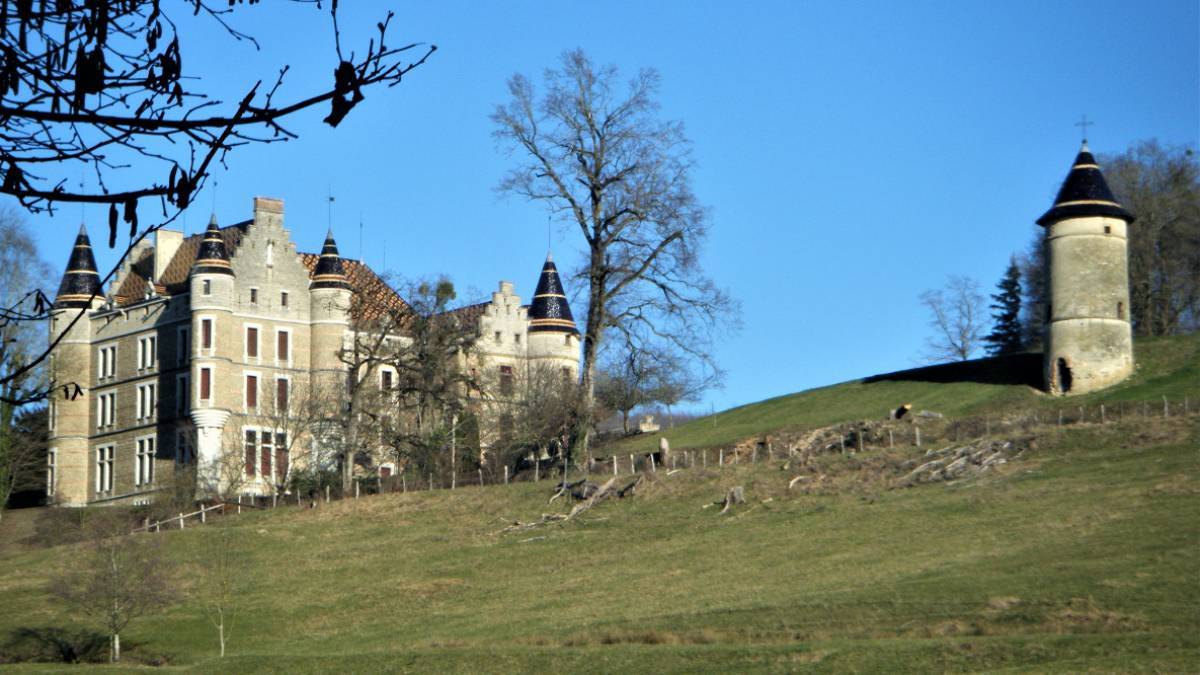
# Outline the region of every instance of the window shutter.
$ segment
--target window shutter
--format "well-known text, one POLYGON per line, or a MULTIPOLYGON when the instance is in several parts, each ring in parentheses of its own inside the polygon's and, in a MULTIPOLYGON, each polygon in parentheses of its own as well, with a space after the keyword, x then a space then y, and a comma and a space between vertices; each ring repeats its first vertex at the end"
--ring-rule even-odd
POLYGON ((286 361, 290 359, 289 350, 289 333, 283 331, 277 332, 277 359, 281 361, 286 361))
POLYGON ((278 412, 285 412, 288 410, 289 398, 289 381, 281 378, 276 380, 277 384, 276 403, 278 412))
POLYGON ((247 327, 246 334, 247 347, 246 345, 247 356, 254 358, 258 358, 258 329, 254 327, 247 327))
POLYGON ((246 406, 249 408, 257 408, 257 376, 253 375, 246 375, 246 406))
POLYGON ((207 349, 212 349, 212 328, 213 328, 211 319, 203 319, 201 323, 202 331, 202 348, 207 349))
POLYGON ((200 372, 201 377, 200 388, 200 396, 201 400, 211 400, 211 369, 203 368, 200 372))

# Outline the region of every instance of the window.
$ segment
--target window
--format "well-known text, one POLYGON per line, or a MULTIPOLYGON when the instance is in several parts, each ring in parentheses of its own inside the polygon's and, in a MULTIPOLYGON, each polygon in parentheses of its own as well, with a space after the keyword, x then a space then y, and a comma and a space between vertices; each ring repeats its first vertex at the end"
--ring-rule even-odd
POLYGON ((176 406, 176 416, 181 417, 186 416, 190 409, 190 386, 188 374, 178 374, 176 378, 176 394, 175 398, 176 406))
POLYGON ((286 363, 290 363, 290 331, 285 329, 277 330, 276 358, 277 362, 286 363))
POLYGON ((253 359, 257 359, 259 355, 259 328, 252 326, 247 326, 245 338, 245 354, 247 358, 253 359))
POLYGON ((518 345, 521 344, 521 334, 519 333, 514 333, 514 343, 518 345))
POLYGON ((381 390, 390 390, 393 386, 393 374, 391 370, 385 369, 381 371, 381 390))
POLYGON ((139 338, 138 343, 138 371, 147 370, 155 367, 157 360, 157 340, 155 335, 150 335, 139 338))
POLYGON ((114 377, 116 369, 116 345, 98 348, 98 376, 101 380, 114 377))
POLYGON ((175 457, 177 462, 184 464, 192 463, 195 459, 195 452, 192 444, 190 429, 183 428, 176 431, 176 452, 175 457))
POLYGON ((272 461, 273 447, 272 440, 273 434, 269 431, 261 431, 260 461, 261 475, 264 479, 270 479, 272 476, 272 461))
POLYGON ((276 459, 275 464, 276 478, 275 483, 280 484, 285 483, 288 475, 289 463, 286 434, 282 433, 275 433, 275 455, 276 459))
POLYGON ((251 305, 258 305, 258 288, 249 288, 249 300, 251 305))
POLYGON ((277 413, 286 413, 289 409, 290 383, 288 379, 280 376, 276 381, 275 409, 277 413))
POLYGON ((502 335, 501 331, 495 331, 494 336, 494 338, 495 342, 500 343, 502 342, 502 335))
POLYGON ((199 399, 202 401, 211 401, 212 383, 212 368, 205 367, 200 369, 200 379, 199 388, 200 386, 199 399))
POLYGON ((202 295, 206 296, 210 296, 212 289, 211 284, 211 280, 206 279, 202 281, 202 295))
POLYGON ((571 375, 572 375, 570 367, 561 367, 561 374, 564 381, 570 382, 572 378, 571 375))
POLYGON ((157 384, 146 384, 138 385, 137 390, 137 396, 136 419, 140 421, 152 420, 155 416, 157 405, 157 384))
POLYGON ((572 335, 568 334, 564 336, 564 344, 567 346, 571 346, 572 342, 572 335))
POLYGON ((97 447, 96 456, 97 460, 96 471, 96 493, 102 493, 112 492, 113 485, 114 445, 97 447))
POLYGON ((112 427, 115 423, 115 392, 101 393, 97 398, 97 424, 98 428, 103 429, 112 427))
POLYGON ((147 486, 153 484, 154 476, 155 438, 151 436, 137 439, 136 443, 135 486, 147 486))
POLYGON ((500 379, 500 390, 502 394, 512 394, 513 390, 513 372, 511 366, 503 365, 499 367, 500 379))
POLYGON ((1118 319, 1125 320, 1125 310, 1123 302, 1117 302, 1117 315, 1118 319))
POLYGON ((201 318, 201 348, 205 350, 211 350, 213 347, 213 318, 201 318))
POLYGON ((184 365, 188 362, 190 355, 190 332, 187 326, 178 327, 177 338, 177 344, 176 361, 177 365, 184 365))
POLYGON ((280 297, 280 306, 285 308, 289 306, 288 302, 289 300, 289 295, 287 291, 282 291, 280 297))
POLYGON ((1107 234, 1111 234, 1112 230, 1111 225, 1105 225, 1104 228, 1104 233, 1107 234))
POLYGON ((57 408, 57 404, 55 399, 52 395, 47 402, 47 412, 48 428, 50 431, 54 431, 56 426, 57 408))
POLYGON ((50 448, 47 455, 46 480, 46 496, 53 497, 55 493, 57 474, 56 476, 57 460, 57 448, 50 448))
POLYGON ((256 440, 257 434, 255 430, 247 430, 245 433, 245 449, 244 470, 247 477, 254 477, 256 472, 256 440))
POLYGON ((250 409, 257 408, 258 398, 258 376, 253 374, 247 374, 245 377, 245 407, 250 409))

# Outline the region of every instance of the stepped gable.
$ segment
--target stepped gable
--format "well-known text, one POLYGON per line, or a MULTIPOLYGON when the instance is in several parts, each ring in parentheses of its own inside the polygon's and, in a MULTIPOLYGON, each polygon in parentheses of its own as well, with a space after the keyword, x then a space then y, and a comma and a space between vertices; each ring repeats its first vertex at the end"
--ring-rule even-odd
POLYGON ((529 332, 557 332, 578 334, 577 330, 559 274, 551 255, 548 254, 539 278, 528 312, 530 320, 529 332))
POLYGON ((80 308, 89 306, 93 297, 101 295, 101 284, 89 238, 85 227, 81 224, 54 303, 55 308, 80 308))
POLYGON ((1135 216, 1119 204, 1107 184, 1093 155, 1084 141, 1071 169, 1063 183, 1052 207, 1036 221, 1038 225, 1046 227, 1062 220, 1072 218, 1101 216, 1121 219, 1128 223, 1134 222, 1135 216))

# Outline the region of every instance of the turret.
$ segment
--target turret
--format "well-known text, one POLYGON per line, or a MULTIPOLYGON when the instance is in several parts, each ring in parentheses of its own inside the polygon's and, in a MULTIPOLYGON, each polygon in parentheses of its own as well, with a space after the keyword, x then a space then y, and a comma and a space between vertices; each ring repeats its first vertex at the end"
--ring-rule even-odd
POLYGON ((563 368, 568 369, 571 377, 575 377, 578 367, 578 333, 560 277, 552 255, 548 254, 540 275, 528 312, 529 323, 528 354, 532 364, 563 368))
POLYGON ((1050 393, 1060 395, 1084 393, 1107 387, 1128 377, 1133 370, 1132 328, 1130 323, 1127 251, 1127 227, 1135 217, 1117 202, 1085 141, 1051 208, 1036 221, 1045 229, 1048 296, 1044 359, 1046 388, 1050 393))
MULTIPOLYGON (((327 233, 321 252, 312 274, 310 285, 311 345, 311 362, 313 371, 328 373, 345 368, 337 355, 343 346, 343 341, 349 326, 350 319, 351 287, 331 229, 327 233)), ((317 386, 328 386, 327 382, 317 386)))
POLYGON ((236 300, 235 278, 222 231, 214 213, 201 239, 189 280, 192 315, 191 406, 190 415, 196 428, 196 456, 201 490, 213 493, 224 491, 220 467, 225 465, 222 444, 223 428, 233 409, 240 408, 241 402, 236 399, 242 390, 238 383, 241 374, 233 370, 231 359, 241 357, 240 329, 235 329, 232 311, 236 300))
POLYGON ((52 460, 55 466, 53 492, 54 501, 64 505, 82 506, 87 503, 90 493, 89 469, 92 465, 88 439, 94 405, 91 336, 91 320, 86 314, 102 302, 100 279, 86 228, 81 225, 64 273, 50 317, 50 341, 59 340, 51 355, 51 377, 56 385, 78 384, 85 393, 72 399, 62 396, 62 390, 55 390, 50 413, 49 447, 53 452, 52 460))

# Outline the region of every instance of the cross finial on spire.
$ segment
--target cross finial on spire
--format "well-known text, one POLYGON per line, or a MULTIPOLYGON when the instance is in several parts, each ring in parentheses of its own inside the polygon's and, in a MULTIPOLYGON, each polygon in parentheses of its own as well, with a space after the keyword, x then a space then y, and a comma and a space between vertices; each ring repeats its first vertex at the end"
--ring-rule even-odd
POLYGON ((1080 122, 1075 123, 1075 126, 1081 127, 1082 135, 1082 141, 1085 145, 1087 142, 1087 127, 1094 125, 1094 122, 1089 122, 1086 115, 1087 114, 1083 114, 1080 122))

